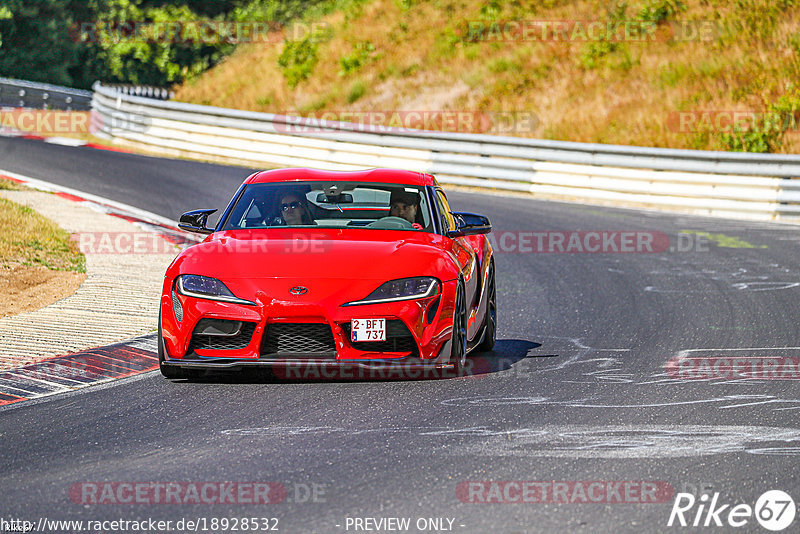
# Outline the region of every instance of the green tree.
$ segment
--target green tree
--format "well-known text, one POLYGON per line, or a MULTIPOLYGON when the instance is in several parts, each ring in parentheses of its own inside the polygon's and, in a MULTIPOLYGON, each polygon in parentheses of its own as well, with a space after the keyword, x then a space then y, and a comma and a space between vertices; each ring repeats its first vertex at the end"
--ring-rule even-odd
POLYGON ((219 39, 205 37, 197 32, 198 25, 203 19, 183 4, 165 4, 160 7, 147 6, 140 0, 91 0, 90 4, 97 14, 95 22, 85 28, 81 38, 95 48, 97 56, 107 70, 105 80, 138 84, 163 85, 178 83, 201 73, 232 51, 235 45, 222 35, 219 39))
MULTIPOLYGON (((13 13, 8 6, 0 6, 0 21, 4 20, 8 20, 13 18, 13 13)), ((2 45, 2 34, 0 34, 0 48, 2 45)))
POLYGON ((68 85, 74 85, 74 80, 69 69, 77 64, 80 57, 79 44, 70 39, 70 28, 73 21, 72 1, 67 0, 5 0, 0 11, 0 74, 10 77, 68 85))
POLYGON ((286 24, 292 20, 334 8, 338 0, 177 0, 0 0, 0 76, 47 82, 88 89, 95 80, 107 82, 145 84, 163 86, 179 83, 196 76, 221 60, 235 49, 237 41, 223 30, 210 36, 191 32, 192 25, 203 22, 253 22, 286 24), (187 26, 190 31, 169 36, 156 31, 155 23, 174 23, 168 31, 187 26), (152 22, 149 33, 137 34, 137 28, 144 28, 152 22))

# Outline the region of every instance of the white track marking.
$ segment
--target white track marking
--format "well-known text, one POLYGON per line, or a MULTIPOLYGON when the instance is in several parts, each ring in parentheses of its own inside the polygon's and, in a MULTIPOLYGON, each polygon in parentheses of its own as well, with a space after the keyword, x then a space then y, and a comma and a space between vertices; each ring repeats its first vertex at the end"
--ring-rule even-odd
POLYGON ((5 175, 15 179, 24 181, 26 185, 39 190, 55 192, 62 192, 83 198, 100 206, 106 206, 134 216, 143 220, 157 224, 172 227, 176 226, 175 221, 151 212, 123 203, 67 187, 11 172, 0 169, 0 175, 5 175))
POLYGON ((46 137, 43 141, 47 143, 65 146, 77 147, 84 146, 89 143, 86 141, 80 139, 63 137, 54 136, 52 137, 46 137))

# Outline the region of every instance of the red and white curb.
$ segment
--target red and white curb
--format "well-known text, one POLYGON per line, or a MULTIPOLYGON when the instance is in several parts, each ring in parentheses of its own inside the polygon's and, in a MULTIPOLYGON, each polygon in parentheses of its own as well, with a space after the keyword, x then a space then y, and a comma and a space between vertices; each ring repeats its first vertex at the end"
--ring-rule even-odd
POLYGON ((180 229, 168 218, 116 201, 56 184, 0 169, 0 177, 34 189, 53 193, 62 198, 76 202, 84 202, 91 208, 100 212, 123 219, 134 224, 143 230, 159 234, 163 238, 179 246, 184 246, 200 242, 203 238, 180 229))
MULTIPOLYGON (((0 407, 129 377, 157 369, 158 365, 156 334, 152 333, 117 343, 73 352, 32 363, 0 371, 0 407)), ((95 211, 121 218, 148 232, 156 234, 170 242, 183 247, 203 239, 179 229, 170 219, 129 205, 73 189, 11 172, 0 170, 1 177, 34 189, 51 192, 60 197, 74 202, 81 203, 95 211)), ((152 323, 155 329, 156 318, 154 314, 152 323)))
POLYGON ((124 378, 158 369, 158 362, 156 334, 150 334, 135 339, 52 358, 11 370, 0 372, 0 407, 7 405, 54 395, 124 378))

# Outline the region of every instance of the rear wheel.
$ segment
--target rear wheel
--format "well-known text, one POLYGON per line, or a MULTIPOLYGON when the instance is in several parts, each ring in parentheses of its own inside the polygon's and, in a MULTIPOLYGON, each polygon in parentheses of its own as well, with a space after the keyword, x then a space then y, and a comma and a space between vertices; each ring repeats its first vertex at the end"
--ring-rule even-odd
POLYGON ((188 377, 187 373, 178 367, 169 366, 165 366, 164 362, 166 353, 163 339, 161 321, 161 308, 159 308, 158 328, 157 337, 159 365, 161 374, 168 379, 180 379, 188 377))
POLYGON ((484 325, 484 338, 478 348, 482 351, 491 351, 495 345, 496 337, 497 313, 496 294, 495 275, 494 262, 492 261, 489 267, 489 273, 487 279, 488 288, 487 295, 487 307, 484 325))
POLYGON ((467 318, 466 313, 465 292, 463 282, 459 281, 458 285, 454 315, 453 333, 451 339, 451 356, 450 360, 454 367, 457 377, 463 374, 466 364, 466 352, 467 345, 466 332, 467 318))

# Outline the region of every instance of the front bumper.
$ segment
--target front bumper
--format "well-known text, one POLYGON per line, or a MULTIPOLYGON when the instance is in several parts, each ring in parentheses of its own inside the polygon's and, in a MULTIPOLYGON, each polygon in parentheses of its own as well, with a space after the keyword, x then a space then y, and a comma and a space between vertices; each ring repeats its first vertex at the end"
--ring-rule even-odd
POLYGON ((389 303, 346 306, 325 301, 284 301, 257 298, 255 306, 201 299, 179 295, 181 321, 177 320, 172 297, 172 280, 165 280, 161 304, 161 319, 165 358, 163 365, 199 369, 236 369, 246 367, 266 367, 290 369, 300 364, 321 369, 344 366, 360 369, 387 369, 394 365, 410 371, 449 368, 449 342, 452 331, 452 304, 455 300, 456 282, 443 282, 441 294, 421 299, 389 303), (329 327, 329 350, 306 356, 300 352, 276 353, 269 332, 299 326, 329 327), (349 334, 350 320, 355 319, 384 318, 405 330, 413 339, 412 344, 406 336, 402 344, 372 344, 351 342, 349 334), (242 322, 250 326, 247 339, 240 345, 231 344, 220 351, 218 344, 198 344, 195 329, 203 319, 217 319, 242 322))
POLYGON ((239 371, 256 368, 269 369, 275 377, 290 380, 399 380, 407 379, 414 380, 456 378, 464 375, 450 363, 440 364, 413 359, 381 361, 377 360, 365 361, 319 361, 295 360, 263 361, 218 359, 211 359, 202 361, 166 360, 163 365, 196 372, 239 371))
POLYGON ((260 360, 223 358, 209 358, 201 360, 194 360, 172 359, 167 358, 162 363, 167 366, 172 366, 185 369, 214 370, 239 369, 248 367, 261 368, 275 368, 279 367, 288 368, 312 367, 327 368, 349 367, 369 369, 400 370, 451 369, 455 366, 451 363, 439 363, 421 360, 417 358, 409 358, 385 360, 334 360, 326 361, 302 359, 260 360))

